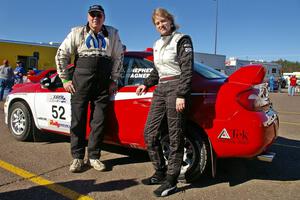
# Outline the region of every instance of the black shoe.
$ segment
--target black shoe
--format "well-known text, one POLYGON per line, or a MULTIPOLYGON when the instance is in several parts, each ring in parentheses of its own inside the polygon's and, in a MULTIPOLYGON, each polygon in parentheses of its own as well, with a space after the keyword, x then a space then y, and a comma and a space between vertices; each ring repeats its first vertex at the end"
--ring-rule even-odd
POLYGON ((173 186, 170 182, 166 181, 164 183, 153 192, 155 196, 160 197, 162 197, 167 196, 176 192, 177 191, 177 187, 176 184, 173 184, 173 186))
POLYGON ((162 184, 166 179, 166 177, 164 176, 160 176, 156 174, 154 174, 154 175, 148 178, 142 180, 141 182, 145 185, 153 185, 162 184))

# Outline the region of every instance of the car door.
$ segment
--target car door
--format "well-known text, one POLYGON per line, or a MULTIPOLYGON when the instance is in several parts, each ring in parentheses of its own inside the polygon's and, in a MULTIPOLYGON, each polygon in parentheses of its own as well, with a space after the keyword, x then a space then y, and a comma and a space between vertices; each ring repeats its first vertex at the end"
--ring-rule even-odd
POLYGON ((69 134, 70 130, 71 115, 70 98, 71 98, 70 94, 66 92, 62 86, 62 82, 58 76, 54 76, 52 81, 53 87, 47 88, 43 88, 41 84, 40 90, 36 94, 34 98, 35 113, 38 127, 44 130, 52 131, 65 134, 69 134))
POLYGON ((110 130, 114 130, 117 128, 118 135, 118 139, 121 144, 125 144, 139 148, 145 148, 144 137, 144 128, 150 106, 153 93, 154 87, 150 88, 148 92, 145 95, 137 96, 135 92, 138 86, 143 83, 143 80, 148 77, 153 69, 153 63, 145 58, 139 57, 128 56, 124 58, 124 66, 123 71, 121 74, 122 79, 121 81, 121 86, 117 94, 111 98, 114 111, 109 113, 110 116, 109 119, 116 119, 111 122, 118 122, 115 124, 110 124, 110 130))

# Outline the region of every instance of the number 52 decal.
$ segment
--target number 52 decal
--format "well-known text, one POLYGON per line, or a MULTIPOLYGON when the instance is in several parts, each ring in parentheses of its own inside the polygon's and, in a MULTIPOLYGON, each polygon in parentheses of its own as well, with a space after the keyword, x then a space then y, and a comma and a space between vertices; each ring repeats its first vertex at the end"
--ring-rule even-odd
POLYGON ((56 119, 57 119, 57 118, 62 120, 66 120, 65 115, 65 108, 62 106, 52 105, 52 117, 56 119))

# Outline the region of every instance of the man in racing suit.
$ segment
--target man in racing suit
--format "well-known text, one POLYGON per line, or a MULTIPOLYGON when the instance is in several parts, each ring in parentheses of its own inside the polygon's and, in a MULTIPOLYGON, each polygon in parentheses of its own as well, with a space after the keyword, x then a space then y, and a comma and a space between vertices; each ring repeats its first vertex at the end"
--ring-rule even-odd
POLYGON ((56 61, 57 69, 59 76, 62 80, 63 86, 67 92, 71 93, 71 126, 70 130, 71 140, 71 153, 74 160, 71 165, 69 170, 72 172, 78 172, 82 170, 84 165, 85 148, 85 144, 87 112, 89 103, 91 108, 90 125, 91 129, 88 144, 88 161, 91 166, 99 171, 105 170, 105 165, 100 160, 101 143, 103 139, 103 134, 106 112, 110 94, 115 93, 117 88, 117 82, 122 64, 123 51, 122 46, 117 29, 104 25, 105 16, 104 9, 99 5, 92 5, 88 11, 88 21, 87 25, 73 28, 60 46, 55 57, 56 61), (75 68, 74 74, 70 77, 68 73, 67 65, 70 64, 72 55, 76 55, 74 60, 75 68))

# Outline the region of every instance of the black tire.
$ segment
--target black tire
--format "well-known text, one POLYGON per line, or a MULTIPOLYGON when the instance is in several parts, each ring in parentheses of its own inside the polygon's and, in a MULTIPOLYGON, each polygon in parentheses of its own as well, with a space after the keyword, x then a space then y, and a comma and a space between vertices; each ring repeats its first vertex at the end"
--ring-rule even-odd
POLYGON ((22 102, 16 102, 12 104, 13 105, 9 108, 8 117, 8 125, 10 132, 16 140, 23 141, 33 141, 35 132, 37 130, 30 110, 26 103, 22 102))
MULTIPOLYGON (((189 127, 188 132, 185 136, 184 140, 185 140, 184 148, 185 148, 184 152, 184 156, 180 175, 178 179, 180 181, 188 182, 192 182, 198 180, 202 176, 207 173, 210 165, 210 151, 209 144, 206 138, 202 135, 200 131, 198 131, 193 127, 189 127)), ((165 159, 167 160, 168 156, 169 144, 169 140, 167 135, 163 135, 161 141, 162 147, 165 159)))

